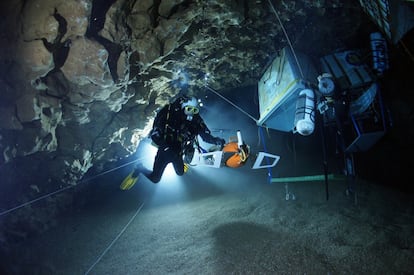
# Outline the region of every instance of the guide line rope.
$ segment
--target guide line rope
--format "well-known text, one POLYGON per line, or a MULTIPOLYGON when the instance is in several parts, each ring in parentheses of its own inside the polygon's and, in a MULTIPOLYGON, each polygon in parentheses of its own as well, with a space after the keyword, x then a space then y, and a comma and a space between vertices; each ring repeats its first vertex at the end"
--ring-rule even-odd
POLYGON ((78 184, 74 185, 67 186, 65 187, 52 192, 41 196, 37 198, 21 204, 9 209, 0 212, 0 217, 7 214, 24 207, 32 204, 39 201, 52 196, 56 194, 60 193, 64 191, 78 186, 79 184, 88 182, 89 181, 98 177, 116 170, 129 165, 133 163, 141 160, 145 158, 140 158, 127 163, 97 174, 89 178, 80 181, 78 184))
MULTIPOLYGON (((286 38, 295 60, 302 78, 303 80, 304 76, 303 71, 296 54, 292 43, 282 22, 274 6, 270 0, 268 0, 268 2, 272 10, 275 15, 282 30, 286 38)), ((206 84, 203 85, 209 90, 214 93, 222 99, 224 100, 236 108, 241 112, 250 118, 257 124, 258 120, 231 101, 212 88, 206 84)))
POLYGON ((254 121, 257 122, 257 121, 253 116, 248 113, 231 101, 222 95, 220 93, 209 86, 208 85, 204 85, 207 89, 214 93, 221 98, 236 108, 244 114, 250 118, 254 121))
POLYGON ((119 233, 106 248, 102 253, 96 260, 89 268, 85 273, 85 275, 89 274, 91 271, 100 261, 104 256, 111 248, 122 235, 126 230, 138 214, 139 214, 145 203, 145 200, 139 207, 137 210, 127 223, 119 233))
POLYGON ((270 0, 268 0, 268 2, 279 23, 280 26, 286 38, 295 60, 299 69, 302 78, 303 80, 304 76, 301 66, 299 62, 291 41, 283 24, 274 6, 270 0))

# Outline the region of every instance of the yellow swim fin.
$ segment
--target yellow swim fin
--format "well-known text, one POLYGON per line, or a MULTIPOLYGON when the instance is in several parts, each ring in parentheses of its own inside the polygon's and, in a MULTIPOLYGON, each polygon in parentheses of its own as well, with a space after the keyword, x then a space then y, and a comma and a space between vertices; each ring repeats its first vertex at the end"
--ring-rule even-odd
POLYGON ((134 186, 138 179, 138 175, 134 175, 134 171, 132 171, 123 181, 120 186, 120 189, 123 190, 128 190, 132 188, 134 186))
POLYGON ((187 173, 189 171, 190 167, 190 165, 186 163, 184 163, 184 173, 187 173))

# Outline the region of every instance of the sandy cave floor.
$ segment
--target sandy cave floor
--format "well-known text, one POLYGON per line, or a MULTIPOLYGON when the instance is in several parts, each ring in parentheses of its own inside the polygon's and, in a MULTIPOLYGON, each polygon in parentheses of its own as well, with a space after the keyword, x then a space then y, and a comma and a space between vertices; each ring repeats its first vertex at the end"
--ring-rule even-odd
POLYGON ((88 201, 84 208, 62 218, 57 227, 17 248, 15 253, 26 262, 21 262, 16 270, 28 271, 32 274, 84 274, 90 269, 90 274, 408 274, 414 274, 414 207, 410 196, 358 180, 357 206, 353 198, 345 195, 345 183, 340 181, 330 182, 328 202, 326 198, 324 182, 290 183, 288 187, 297 199, 285 201, 285 184, 267 184, 264 171, 246 173, 244 178, 235 182, 228 181, 212 180, 201 181, 196 170, 181 179, 182 190, 163 188, 163 182, 155 186, 144 180, 127 192, 118 191, 118 183, 102 183, 83 192, 88 201), (143 203, 143 207, 118 239, 114 241, 143 203))

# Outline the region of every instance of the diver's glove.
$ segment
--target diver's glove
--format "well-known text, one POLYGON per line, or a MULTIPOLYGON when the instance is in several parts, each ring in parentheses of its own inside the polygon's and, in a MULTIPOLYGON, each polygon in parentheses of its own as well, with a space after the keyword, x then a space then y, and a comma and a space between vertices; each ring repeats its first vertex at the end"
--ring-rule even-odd
POLYGON ((221 147, 224 146, 225 142, 225 140, 221 138, 217 138, 219 137, 215 138, 214 142, 216 143, 214 144, 221 146, 221 147))
POLYGON ((151 138, 160 138, 161 134, 159 129, 157 128, 153 128, 150 133, 151 138))

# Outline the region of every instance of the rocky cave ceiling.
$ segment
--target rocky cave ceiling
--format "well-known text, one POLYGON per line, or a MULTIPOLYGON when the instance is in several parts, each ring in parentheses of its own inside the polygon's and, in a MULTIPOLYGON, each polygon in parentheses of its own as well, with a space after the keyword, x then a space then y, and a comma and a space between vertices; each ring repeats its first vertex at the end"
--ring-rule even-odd
MULTIPOLYGON (((176 0, 3 0, 0 5, 1 14, 0 89, 0 160, 3 191, 18 189, 20 193, 43 193, 54 190, 58 187, 77 183, 90 168, 103 169, 104 164, 123 159, 134 152, 140 139, 147 134, 157 108, 179 93, 185 83, 186 92, 197 95, 203 92, 207 80, 209 86, 216 90, 252 85, 257 82, 266 66, 280 49, 287 45, 287 40, 268 0, 188 0, 184 1, 176 0)), ((316 57, 344 45, 357 33, 364 15, 357 1, 310 1, 306 0, 294 1, 272 1, 295 49, 316 57)), ((15 197, 4 204, 15 203, 15 197)))

